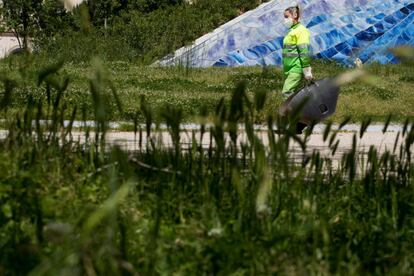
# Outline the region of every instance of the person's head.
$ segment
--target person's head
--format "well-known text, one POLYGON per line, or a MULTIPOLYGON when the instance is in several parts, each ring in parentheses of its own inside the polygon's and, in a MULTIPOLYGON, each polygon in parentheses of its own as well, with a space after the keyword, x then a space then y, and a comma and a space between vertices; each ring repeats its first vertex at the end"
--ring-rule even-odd
POLYGON ((284 21, 285 25, 289 28, 294 25, 298 23, 300 19, 300 11, 299 6, 294 6, 287 8, 284 12, 284 21))

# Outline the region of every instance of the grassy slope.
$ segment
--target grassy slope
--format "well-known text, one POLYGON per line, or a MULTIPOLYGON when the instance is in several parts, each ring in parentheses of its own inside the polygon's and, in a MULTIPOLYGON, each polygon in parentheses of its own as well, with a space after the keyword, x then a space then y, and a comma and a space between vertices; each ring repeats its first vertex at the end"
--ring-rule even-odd
MULTIPOLYGON (((174 68, 157 68, 145 67, 129 63, 116 62, 106 64, 124 107, 124 114, 117 113, 112 116, 113 120, 123 120, 130 119, 139 109, 141 95, 145 95, 147 101, 156 111, 161 109, 167 104, 182 107, 186 121, 194 121, 201 108, 205 107, 212 112, 221 98, 229 99, 235 84, 242 80, 247 80, 250 96, 260 89, 268 91, 268 98, 265 111, 257 118, 258 122, 264 122, 267 113, 275 113, 282 100, 280 93, 283 82, 283 76, 278 68, 270 68, 264 72, 262 68, 220 68, 198 69, 174 68)), ((347 86, 343 87, 334 121, 340 121, 348 116, 352 116, 353 120, 357 122, 370 116, 375 121, 383 121, 389 114, 393 114, 396 120, 401 121, 407 117, 414 117, 414 76, 410 68, 400 65, 389 65, 385 66, 373 65, 368 68, 369 71, 379 77, 378 87, 373 87, 361 82, 357 82, 347 86)), ((88 79, 91 71, 90 67, 86 65, 65 65, 64 70, 72 79, 66 96, 70 103, 80 105, 85 103, 90 107, 90 100, 88 79)), ((314 62, 314 74, 317 79, 336 75, 346 70, 336 65, 314 62)), ((16 70, 17 66, 8 66, 4 61, 0 66, 0 70, 9 74, 16 70)), ((15 104, 17 109, 24 104, 24 91, 15 104)), ((31 64, 32 70, 36 71, 42 66, 31 64)), ((38 91, 42 93, 43 88, 35 88, 31 91, 38 91)), ((34 83, 32 79, 29 83, 34 83)))

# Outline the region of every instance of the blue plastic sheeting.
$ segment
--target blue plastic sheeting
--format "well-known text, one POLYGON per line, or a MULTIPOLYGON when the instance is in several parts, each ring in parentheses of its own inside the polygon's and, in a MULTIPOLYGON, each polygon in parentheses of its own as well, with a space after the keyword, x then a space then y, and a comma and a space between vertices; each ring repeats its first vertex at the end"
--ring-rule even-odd
MULTIPOLYGON (((300 0, 299 3, 302 10, 302 23, 311 31, 311 48, 315 58, 334 60, 345 65, 352 65, 357 57, 364 62, 394 63, 398 61, 388 50, 393 47, 403 45, 414 45, 414 0, 300 0)), ((193 45, 178 50, 173 54, 158 62, 162 65, 170 65, 183 64, 195 67, 202 67, 219 66, 224 67, 247 66, 280 65, 282 61, 281 54, 283 43, 283 38, 288 30, 283 25, 283 13, 287 1, 275 0, 263 4, 256 9, 245 14, 225 24, 219 28, 195 41, 193 45)))

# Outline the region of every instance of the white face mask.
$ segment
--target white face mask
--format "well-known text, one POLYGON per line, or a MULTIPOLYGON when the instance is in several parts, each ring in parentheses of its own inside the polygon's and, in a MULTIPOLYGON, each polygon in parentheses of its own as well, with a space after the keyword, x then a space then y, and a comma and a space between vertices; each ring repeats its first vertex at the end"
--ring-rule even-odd
POLYGON ((287 28, 291 28, 292 27, 294 23, 292 18, 288 17, 289 18, 285 18, 283 23, 287 28))

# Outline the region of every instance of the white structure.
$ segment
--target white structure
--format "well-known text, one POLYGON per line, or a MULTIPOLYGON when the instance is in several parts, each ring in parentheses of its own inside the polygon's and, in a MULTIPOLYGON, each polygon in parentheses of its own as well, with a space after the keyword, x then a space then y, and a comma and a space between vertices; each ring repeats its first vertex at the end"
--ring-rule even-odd
POLYGON ((21 50, 21 47, 18 40, 14 34, 10 32, 8 32, 0 34, 0 59, 4 58, 13 53, 15 53, 21 50))
MULTIPOLYGON (((11 32, 7 32, 1 33, 1 30, 0 33, 0 59, 2 59, 6 57, 12 53, 19 51, 21 47, 18 40, 15 35, 11 32)), ((4 23, 0 13, 0 30, 2 26, 3 27, 4 27, 4 23)), ((3 4, 3 0, 0 0, 0 8, 1 8, 3 4)))
MULTIPOLYGON (((13 32, 9 31, 8 31, 1 33, 1 30, 0 33, 0 59, 2 59, 10 55, 11 54, 16 53, 22 51, 22 45, 23 41, 21 38, 19 42, 19 40, 13 32)), ((0 29, 4 29, 5 25, 2 17, 0 13, 0 29)), ((4 1, 0 0, 0 8, 2 8, 3 2, 4 1)), ((30 39, 29 42, 29 48, 31 48, 30 45, 30 39)))

